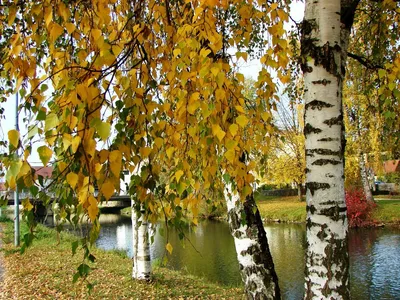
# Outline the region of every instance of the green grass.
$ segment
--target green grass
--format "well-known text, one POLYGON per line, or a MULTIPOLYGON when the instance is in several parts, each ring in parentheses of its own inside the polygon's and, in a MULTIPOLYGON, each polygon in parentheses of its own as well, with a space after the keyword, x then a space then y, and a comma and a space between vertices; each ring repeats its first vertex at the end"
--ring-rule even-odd
POLYGON ((306 218, 306 206, 305 201, 300 202, 296 196, 283 197, 263 196, 257 195, 256 200, 261 215, 263 219, 269 221, 278 220, 286 222, 305 222, 306 218))
POLYGON ((377 200, 377 207, 374 211, 372 215, 372 219, 378 223, 383 223, 400 224, 400 200, 377 200))
MULTIPOLYGON (((4 254, 4 262, 0 262, 6 269, 6 274, 0 292, 0 299, 175 299, 179 298, 192 299, 244 299, 242 288, 235 288, 219 286, 204 279, 159 267, 154 269, 154 280, 150 283, 143 283, 131 279, 132 260, 118 251, 107 252, 97 249, 92 249, 97 261, 91 265, 92 269, 88 280, 96 285, 90 297, 87 293, 86 283, 81 281, 73 284, 72 280, 77 268, 82 261, 82 250, 72 257, 71 250, 71 242, 78 238, 68 233, 57 234, 54 230, 38 225, 36 234, 37 238, 31 247, 27 249, 25 253, 21 255, 13 245, 13 222, 4 222, 0 224, 3 228, 2 239, 3 245, 1 250, 4 254)), ((27 229, 25 224, 21 222, 21 237, 27 229)))
MULTIPOLYGON (((278 220, 285 222, 305 222, 306 218, 306 212, 305 208, 306 204, 304 201, 300 202, 296 196, 290 197, 274 197, 270 196, 266 197, 258 196, 256 199, 260 213, 263 219, 270 221, 278 220)), ((396 198, 390 197, 383 200, 377 200, 377 205, 370 218, 377 223, 392 224, 400 224, 400 200, 391 200, 396 198)))

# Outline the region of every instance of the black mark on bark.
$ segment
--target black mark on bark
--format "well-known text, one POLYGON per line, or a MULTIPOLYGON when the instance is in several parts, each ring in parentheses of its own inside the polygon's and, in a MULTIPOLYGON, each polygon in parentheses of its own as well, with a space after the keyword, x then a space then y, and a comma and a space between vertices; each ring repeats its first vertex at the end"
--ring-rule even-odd
POLYGON ((307 135, 311 133, 318 133, 322 132, 322 130, 318 128, 313 127, 311 124, 307 123, 304 128, 304 135, 307 135))
POLYGON ((310 214, 314 214, 316 210, 315 206, 313 205, 307 205, 306 210, 306 211, 312 213, 310 214))
POLYGON ((311 164, 313 165, 317 165, 321 166, 329 164, 336 165, 340 164, 341 162, 342 161, 338 161, 333 159, 319 159, 315 161, 311 164))
POLYGON ((318 141, 324 142, 339 141, 339 138, 320 138, 322 139, 318 139, 318 141))
POLYGON ((324 108, 329 108, 334 106, 334 105, 321 101, 317 100, 313 100, 305 105, 305 108, 306 110, 311 109, 313 110, 316 109, 320 110, 324 108))
POLYGON ((340 151, 334 151, 330 149, 317 148, 315 149, 306 149, 306 156, 313 157, 315 153, 316 154, 323 155, 340 156, 340 151))
POLYGON ((325 86, 328 84, 332 83, 331 82, 330 80, 322 79, 324 80, 312 81, 313 84, 321 84, 325 86))
POLYGON ((327 183, 309 182, 307 183, 306 184, 306 188, 310 191, 313 196, 315 191, 320 189, 324 190, 330 188, 330 185, 327 183))
POLYGON ((339 117, 335 117, 324 121, 323 123, 328 125, 330 127, 334 125, 342 125, 342 123, 343 117, 341 116, 337 116, 339 117))
POLYGON ((321 214, 326 216, 330 218, 334 221, 336 222, 340 220, 340 219, 344 220, 345 216, 345 215, 341 213, 346 213, 347 210, 345 206, 341 207, 337 204, 334 206, 332 206, 328 208, 322 209, 321 210, 321 214))

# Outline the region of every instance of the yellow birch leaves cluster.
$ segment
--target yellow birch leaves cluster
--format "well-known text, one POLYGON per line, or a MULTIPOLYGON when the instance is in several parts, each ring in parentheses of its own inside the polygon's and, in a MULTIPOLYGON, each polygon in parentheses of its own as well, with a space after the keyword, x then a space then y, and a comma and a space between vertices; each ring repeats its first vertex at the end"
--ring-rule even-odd
POLYGON ((61 211, 73 207, 87 215, 93 223, 98 215, 100 201, 108 200, 120 190, 120 180, 125 170, 133 175, 129 194, 146 208, 149 219, 154 222, 162 215, 174 219, 182 210, 191 212, 195 222, 201 200, 219 190, 221 195, 224 187, 223 178, 228 178, 243 199, 250 193, 255 164, 251 159, 253 151, 267 151, 272 127, 271 111, 275 106, 278 79, 286 81, 284 69, 288 61, 289 51, 283 26, 288 19, 286 3, 282 2, 223 0, 147 1, 103 0, 81 1, 68 4, 59 0, 40 1, 6 2, 1 8, 0 32, 4 38, 2 44, 6 50, 2 56, 1 80, 13 80, 14 90, 22 96, 20 110, 27 112, 27 132, 11 130, 8 134, 10 149, 3 162, 7 169, 7 185, 13 189, 17 186, 28 189, 39 185, 37 176, 29 164, 29 158, 36 150, 44 166, 50 165, 54 168, 51 183, 46 189, 55 188, 60 199, 61 211), (251 57, 259 59, 262 67, 255 85, 257 96, 252 102, 243 95, 244 75, 238 72, 238 66, 251 57), (37 149, 33 145, 37 140, 41 141, 37 149), (243 154, 249 159, 243 161, 243 154))

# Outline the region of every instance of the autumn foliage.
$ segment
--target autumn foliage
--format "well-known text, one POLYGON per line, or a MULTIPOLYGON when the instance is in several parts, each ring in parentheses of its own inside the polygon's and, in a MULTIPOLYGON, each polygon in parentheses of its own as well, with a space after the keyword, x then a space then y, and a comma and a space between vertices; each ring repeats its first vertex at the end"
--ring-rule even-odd
POLYGON ((350 227, 361 227, 370 225, 374 222, 371 219, 371 214, 376 205, 374 202, 369 202, 366 198, 364 192, 360 189, 353 189, 345 191, 345 196, 347 208, 347 213, 350 227))

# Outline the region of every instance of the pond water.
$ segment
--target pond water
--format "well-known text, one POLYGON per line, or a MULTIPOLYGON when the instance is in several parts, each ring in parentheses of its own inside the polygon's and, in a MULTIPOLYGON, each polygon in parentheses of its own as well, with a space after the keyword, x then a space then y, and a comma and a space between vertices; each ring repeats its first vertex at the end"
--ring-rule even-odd
MULTIPOLYGON (((396 229, 379 228, 375 229, 350 230, 349 241, 351 284, 352 299, 400 299, 400 230, 396 229)), ((169 241, 173 246, 173 253, 168 258, 167 268, 182 270, 191 274, 204 277, 211 281, 226 285, 241 285, 241 281, 233 239, 230 234, 228 224, 224 222, 210 221, 202 221, 196 229, 185 233, 190 242, 181 243, 177 233, 170 229, 169 241)), ((301 299, 303 294, 304 270, 305 226, 301 224, 267 224, 265 227, 284 299, 301 299)), ((127 251, 128 255, 132 257, 132 229, 130 217, 113 214, 102 214, 101 219, 102 226, 100 236, 97 242, 98 247, 106 250, 117 249, 127 251)), ((157 233, 151 248, 151 254, 152 260, 161 260, 165 254, 165 238, 157 233)))

